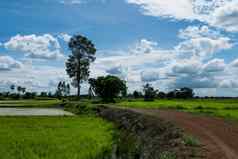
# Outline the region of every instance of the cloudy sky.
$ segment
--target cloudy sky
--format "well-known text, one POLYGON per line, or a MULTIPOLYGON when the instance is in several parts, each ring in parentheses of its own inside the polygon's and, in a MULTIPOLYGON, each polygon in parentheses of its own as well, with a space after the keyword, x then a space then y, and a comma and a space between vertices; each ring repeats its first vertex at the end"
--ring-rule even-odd
MULTIPOLYGON (((91 77, 95 77, 108 74, 116 75, 128 82, 129 90, 140 90, 143 84, 148 82, 160 90, 167 91, 175 88, 186 87, 194 88, 197 94, 201 96, 209 95, 226 96, 238 96, 238 0, 181 0, 177 1, 173 0, 39 0, 35 1, 29 0, 0 0, 0 17, 2 21, 0 27, 0 91, 9 90, 9 86, 13 84, 25 86, 29 91, 54 91, 57 83, 61 80, 69 80, 65 72, 65 61, 70 52, 67 47, 67 42, 73 34, 81 34, 86 36, 94 42, 97 48, 97 60, 91 65, 91 77)), ((87 86, 83 88, 86 93, 87 86)))

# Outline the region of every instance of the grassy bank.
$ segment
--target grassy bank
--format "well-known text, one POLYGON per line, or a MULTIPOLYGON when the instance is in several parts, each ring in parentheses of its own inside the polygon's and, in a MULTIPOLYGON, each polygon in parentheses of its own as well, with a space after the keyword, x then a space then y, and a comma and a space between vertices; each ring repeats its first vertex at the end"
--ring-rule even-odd
POLYGON ((113 141, 113 126, 109 123, 99 118, 82 116, 76 117, 0 117, 0 159, 57 159, 93 159, 102 158, 103 155, 111 150, 112 145, 113 141))
POLYGON ((238 119, 238 99, 190 99, 186 100, 180 99, 170 99, 172 100, 164 99, 157 100, 150 102, 146 102, 141 99, 142 100, 136 100, 122 101, 118 103, 117 104, 117 105, 122 107, 137 108, 167 108, 180 110, 189 112, 200 113, 208 114, 216 116, 234 119, 238 119))

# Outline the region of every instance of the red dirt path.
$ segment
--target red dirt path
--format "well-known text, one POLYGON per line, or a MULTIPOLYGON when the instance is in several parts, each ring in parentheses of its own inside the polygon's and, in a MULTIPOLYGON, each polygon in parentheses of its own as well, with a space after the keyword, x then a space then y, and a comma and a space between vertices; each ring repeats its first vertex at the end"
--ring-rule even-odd
POLYGON ((206 150, 206 159, 238 159, 238 123, 228 122, 222 119, 218 118, 202 116, 195 115, 190 113, 180 112, 175 111, 171 110, 149 109, 130 109, 136 112, 154 116, 162 119, 168 121, 175 123, 178 127, 183 128, 185 132, 194 136, 198 138, 204 146, 206 150))

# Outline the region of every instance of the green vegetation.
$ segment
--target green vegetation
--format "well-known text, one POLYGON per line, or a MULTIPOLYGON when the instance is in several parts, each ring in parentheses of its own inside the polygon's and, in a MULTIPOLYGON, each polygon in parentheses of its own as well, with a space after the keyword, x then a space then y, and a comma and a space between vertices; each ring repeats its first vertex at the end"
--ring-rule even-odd
POLYGON ((61 103, 61 101, 57 99, 44 100, 42 99, 37 100, 35 99, 32 99, 28 100, 0 100, 0 107, 55 107, 60 105, 61 103))
POLYGON ((161 156, 160 154, 159 159, 176 159, 176 155, 174 153, 170 152, 166 152, 168 151, 161 153, 161 156))
POLYGON ((110 153, 113 142, 113 127, 110 123, 106 122, 101 119, 93 117, 79 116, 81 117, 0 117, 0 159, 70 159, 94 159, 103 158, 106 154, 110 153))
POLYGON ((215 116, 223 117, 231 119, 238 119, 238 99, 185 99, 187 100, 181 99, 161 99, 149 102, 145 102, 142 98, 141 100, 133 100, 118 102, 120 103, 116 104, 122 107, 139 108, 167 108, 190 112, 207 114, 215 116))
POLYGON ((196 138, 190 135, 184 135, 183 139, 185 144, 185 145, 195 147, 196 146, 200 146, 201 145, 199 140, 196 138))

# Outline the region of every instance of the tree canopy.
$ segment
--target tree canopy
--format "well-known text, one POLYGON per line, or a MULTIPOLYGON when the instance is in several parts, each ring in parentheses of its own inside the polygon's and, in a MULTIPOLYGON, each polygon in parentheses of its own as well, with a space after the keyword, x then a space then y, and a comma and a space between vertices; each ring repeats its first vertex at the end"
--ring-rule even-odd
POLYGON ((78 90, 78 96, 80 96, 80 84, 88 79, 90 73, 89 66, 90 68, 90 63, 94 61, 96 59, 95 55, 96 51, 96 49, 93 43, 85 37, 80 35, 76 35, 71 38, 69 43, 68 46, 72 53, 72 55, 69 55, 68 59, 66 62, 66 71, 70 78, 72 78, 73 82, 72 81, 73 86, 77 88, 78 90))
POLYGON ((115 100, 113 99, 119 96, 119 95, 124 96, 126 96, 127 92, 127 89, 126 82, 122 80, 115 76, 108 75, 108 76, 103 77, 99 77, 96 79, 93 78, 89 79, 89 83, 91 88, 95 93, 97 95, 103 99, 103 101, 108 102, 112 102, 115 100))

